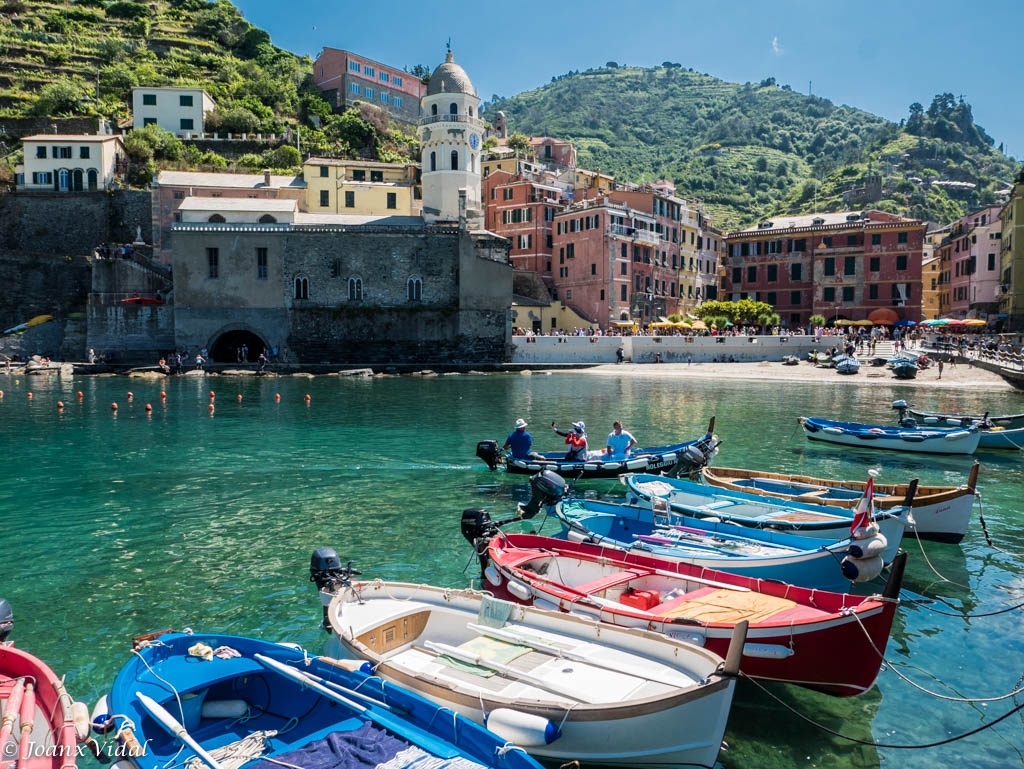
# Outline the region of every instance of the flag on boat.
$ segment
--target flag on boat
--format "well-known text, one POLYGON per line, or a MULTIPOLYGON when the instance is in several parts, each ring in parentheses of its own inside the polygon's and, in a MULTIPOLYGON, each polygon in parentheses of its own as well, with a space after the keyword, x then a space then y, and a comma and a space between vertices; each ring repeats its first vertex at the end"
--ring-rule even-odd
POLYGON ((850 530, 852 534, 857 529, 869 525, 873 517, 873 476, 868 478, 864 494, 858 503, 850 530))

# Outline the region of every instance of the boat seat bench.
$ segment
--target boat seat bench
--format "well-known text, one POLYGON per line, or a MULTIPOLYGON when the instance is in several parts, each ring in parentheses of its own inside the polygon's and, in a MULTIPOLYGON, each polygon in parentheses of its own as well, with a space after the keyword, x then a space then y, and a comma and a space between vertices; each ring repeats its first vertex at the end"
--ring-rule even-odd
POLYGON ((591 594, 603 592, 607 589, 647 575, 649 571, 641 569, 636 569, 612 573, 586 583, 581 584, 573 587, 575 591, 586 594, 591 594))

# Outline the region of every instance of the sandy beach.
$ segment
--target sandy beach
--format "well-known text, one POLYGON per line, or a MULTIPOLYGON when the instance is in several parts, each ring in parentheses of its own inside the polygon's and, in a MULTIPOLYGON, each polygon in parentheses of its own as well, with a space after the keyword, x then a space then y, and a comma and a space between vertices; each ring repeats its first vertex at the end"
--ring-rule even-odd
POLYGON ((808 362, 802 362, 794 366, 784 365, 780 362, 761 361, 738 363, 714 363, 606 364, 582 370, 595 375, 630 375, 675 378, 753 380, 773 380, 812 383, 818 382, 854 386, 889 386, 896 385, 922 389, 964 389, 992 391, 1014 391, 1013 387, 998 375, 989 371, 962 363, 956 365, 944 364, 941 379, 936 364, 919 372, 915 379, 903 380, 894 378, 890 370, 884 367, 862 366, 858 374, 841 375, 835 369, 818 367, 808 362))

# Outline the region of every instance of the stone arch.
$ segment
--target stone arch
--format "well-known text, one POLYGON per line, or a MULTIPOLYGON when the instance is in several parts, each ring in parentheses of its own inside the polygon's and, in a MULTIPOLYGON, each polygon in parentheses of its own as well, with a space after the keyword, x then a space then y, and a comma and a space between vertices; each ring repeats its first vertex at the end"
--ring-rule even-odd
POLYGON ((91 191, 96 191, 98 188, 98 175, 96 169, 89 169, 87 172, 87 179, 88 189, 91 191))
POLYGON ((270 346, 262 334, 243 324, 230 324, 223 327, 211 335, 207 348, 209 352, 209 361, 216 363, 237 363, 239 351, 243 346, 247 347, 247 354, 248 362, 254 362, 265 347, 269 350, 270 346))
POLYGON ((264 214, 259 218, 258 222, 266 224, 267 223, 276 223, 277 219, 273 215, 269 214, 264 214))
POLYGON ((208 218, 208 222, 213 223, 225 223, 226 221, 225 217, 218 213, 214 213, 208 218))

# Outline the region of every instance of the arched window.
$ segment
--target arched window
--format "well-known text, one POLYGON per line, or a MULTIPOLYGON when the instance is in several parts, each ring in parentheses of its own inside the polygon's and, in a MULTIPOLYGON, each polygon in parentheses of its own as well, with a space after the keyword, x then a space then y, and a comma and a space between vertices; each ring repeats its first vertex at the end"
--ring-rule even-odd
POLYGON ((273 216, 269 214, 265 214, 258 219, 259 223, 276 223, 277 219, 273 216))
POLYGON ((294 283, 294 299, 299 300, 307 300, 309 297, 309 285, 308 278, 304 276, 296 276, 294 283))
POLYGON ((455 171, 459 169, 459 154, 457 150, 453 150, 451 153, 451 170, 455 171))
POLYGON ((349 301, 358 301, 362 300, 362 283, 360 278, 356 277, 351 277, 348 282, 349 296, 349 301))
POLYGON ((457 115, 458 113, 458 105, 454 102, 449 105, 449 114, 453 115, 457 115))
POLYGON ((432 151, 430 154, 430 171, 437 171, 436 162, 436 152, 432 151))
POLYGON ((88 189, 91 191, 95 191, 98 186, 98 177, 96 169, 89 169, 87 173, 88 185, 88 189))
POLYGON ((215 213, 208 218, 208 222, 213 223, 225 223, 226 221, 225 217, 219 214, 215 213))
POLYGON ((431 114, 435 117, 438 113, 438 108, 437 104, 433 104, 432 106, 431 104, 431 114))
POLYGON ((422 297, 422 280, 416 277, 414 277, 409 279, 407 284, 408 298, 409 301, 421 301, 422 297))

